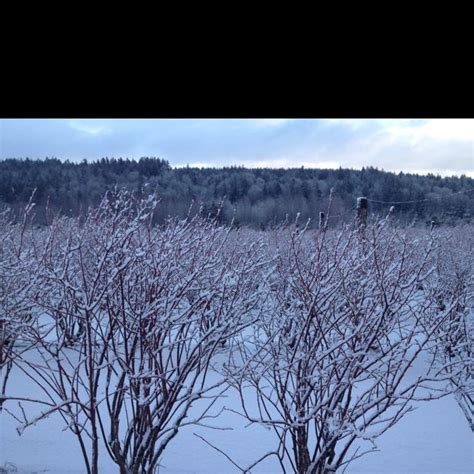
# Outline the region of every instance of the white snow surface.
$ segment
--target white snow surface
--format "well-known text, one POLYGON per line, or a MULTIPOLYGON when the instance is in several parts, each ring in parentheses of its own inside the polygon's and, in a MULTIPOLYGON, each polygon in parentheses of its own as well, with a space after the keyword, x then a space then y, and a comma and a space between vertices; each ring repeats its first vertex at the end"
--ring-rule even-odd
MULTIPOLYGON (((452 395, 435 401, 419 403, 416 410, 408 414, 397 424, 376 441, 379 451, 370 453, 352 462, 346 470, 346 474, 358 473, 469 474, 474 473, 474 437, 462 412, 452 395)), ((215 420, 208 420, 209 424, 233 430, 212 430, 208 428, 192 426, 184 427, 166 449, 158 474, 240 473, 221 453, 213 449, 192 433, 198 433, 220 449, 224 451, 244 468, 274 447, 275 440, 272 432, 260 426, 248 426, 244 419, 233 413, 224 412, 215 420)), ((64 421, 56 414, 26 429, 20 437, 17 433, 18 422, 4 411, 0 415, 0 467, 10 463, 15 466, 18 474, 46 473, 53 474, 84 474, 79 446, 73 434, 64 428, 64 421)), ((36 387, 17 371, 13 371, 8 389, 11 394, 33 396, 38 393, 36 387)), ((277 473, 281 472, 276 458, 269 457, 253 469, 251 473, 277 473)), ((102 474, 118 473, 118 467, 110 460, 106 451, 102 447, 100 470, 102 474)), ((237 394, 230 391, 218 404, 215 411, 224 406, 239 409, 237 394)), ((33 414, 40 408, 29 405, 28 413, 33 414)), ((5 406, 15 411, 15 405, 11 401, 5 406)), ((194 418, 192 411, 188 418, 194 418)), ((217 374, 211 374, 217 380, 217 374)), ((200 400, 195 409, 199 409, 200 400)))

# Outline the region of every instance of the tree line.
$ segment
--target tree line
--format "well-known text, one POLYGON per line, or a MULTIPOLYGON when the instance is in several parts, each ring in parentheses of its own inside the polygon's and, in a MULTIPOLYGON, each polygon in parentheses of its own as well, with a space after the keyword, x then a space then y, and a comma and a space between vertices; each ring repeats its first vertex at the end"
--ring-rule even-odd
POLYGON ((197 212, 200 207, 205 214, 217 217, 223 223, 234 223, 263 229, 279 224, 287 219, 293 220, 298 213, 303 221, 311 219, 313 228, 318 225, 318 213, 327 209, 330 191, 333 191, 330 226, 352 219, 356 197, 363 196, 369 197, 369 213, 374 216, 387 214, 392 202, 396 202, 393 212, 398 220, 405 223, 417 222, 423 224, 433 220, 446 225, 470 222, 474 213, 474 180, 464 175, 457 177, 443 177, 431 174, 425 175, 386 172, 369 166, 360 170, 346 169, 310 169, 302 168, 284 169, 249 168, 235 166, 219 168, 200 168, 194 167, 172 168, 167 160, 151 157, 144 157, 139 159, 105 158, 95 161, 72 162, 51 158, 39 160, 27 159, 7 159, 0 161, 0 205, 19 210, 23 208, 35 189, 36 219, 39 224, 47 223, 47 210, 69 216, 84 215, 89 207, 97 207, 106 191, 116 187, 125 188, 140 196, 153 192, 157 193, 161 200, 155 218, 161 223, 169 216, 185 217, 190 211, 197 212))

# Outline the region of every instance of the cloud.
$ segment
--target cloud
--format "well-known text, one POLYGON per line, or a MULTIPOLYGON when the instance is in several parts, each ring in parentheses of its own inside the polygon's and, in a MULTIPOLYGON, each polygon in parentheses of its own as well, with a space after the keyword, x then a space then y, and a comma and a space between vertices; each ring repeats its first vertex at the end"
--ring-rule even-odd
POLYGON ((414 126, 407 126, 403 124, 397 124, 387 127, 388 132, 394 137, 401 139, 408 139, 413 144, 419 143, 426 140, 443 141, 465 141, 472 142, 474 138, 474 120, 458 119, 438 119, 436 120, 427 120, 420 122, 414 126))
POLYGON ((287 123, 293 119, 253 119, 253 123, 257 126, 262 127, 278 127, 287 123))
POLYGON ((105 126, 96 123, 94 126, 94 122, 90 123, 86 123, 75 120, 70 120, 69 124, 72 128, 88 134, 95 135, 109 131, 111 129, 105 126))
POLYGON ((364 166, 376 166, 391 171, 404 171, 416 173, 438 173, 442 175, 465 174, 474 178, 474 120, 460 119, 436 120, 344 120, 327 121, 330 125, 349 128, 354 131, 353 137, 343 143, 342 151, 332 153, 333 157, 343 166, 352 165, 358 168, 364 166))
POLYGON ((142 156, 155 156, 166 159, 174 166, 196 165, 203 166, 219 166, 242 165, 253 167, 340 167, 359 168, 363 166, 375 166, 386 170, 427 173, 474 175, 474 120, 400 120, 334 119, 324 120, 296 119, 207 119, 203 120, 189 119, 88 119, 0 120, 0 158, 15 157, 43 158, 49 156, 72 160, 97 159, 107 156, 138 158, 142 156))

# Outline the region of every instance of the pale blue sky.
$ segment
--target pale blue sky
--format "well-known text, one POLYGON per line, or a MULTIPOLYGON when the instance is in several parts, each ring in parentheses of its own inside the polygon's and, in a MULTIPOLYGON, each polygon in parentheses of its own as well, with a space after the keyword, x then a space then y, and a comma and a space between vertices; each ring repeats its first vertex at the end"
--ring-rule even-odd
POLYGON ((172 166, 215 166, 244 165, 250 167, 312 167, 323 168, 375 166, 386 170, 423 173, 433 172, 443 175, 464 174, 474 177, 474 119, 399 120, 311 119, 54 119, 1 119, 0 124, 0 159, 16 157, 44 158, 48 156, 75 161, 85 159, 93 160, 103 157, 139 158, 143 156, 155 156, 168 160, 172 166))

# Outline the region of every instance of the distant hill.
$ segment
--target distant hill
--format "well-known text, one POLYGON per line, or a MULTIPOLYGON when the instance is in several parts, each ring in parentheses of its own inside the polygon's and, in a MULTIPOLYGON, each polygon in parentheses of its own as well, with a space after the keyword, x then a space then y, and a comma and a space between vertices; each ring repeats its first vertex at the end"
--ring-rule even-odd
POLYGON ((69 215, 78 215, 90 206, 95 206, 107 190, 116 186, 125 187, 139 194, 157 190, 162 200, 156 219, 161 220, 170 215, 186 216, 192 202, 202 204, 206 213, 215 214, 219 206, 223 206, 219 218, 224 223, 233 219, 239 224, 262 228, 284 221, 286 217, 293 220, 299 211, 302 220, 310 219, 316 226, 319 212, 327 209, 329 192, 333 188, 333 200, 330 224, 351 220, 356 199, 359 195, 368 197, 370 215, 386 214, 393 202, 395 217, 406 223, 415 220, 422 224, 435 219, 441 224, 452 225, 463 222, 470 222, 474 214, 474 179, 465 176, 444 178, 430 174, 425 176, 386 172, 371 167, 360 170, 342 169, 331 170, 298 168, 292 169, 251 169, 240 167, 210 168, 172 168, 166 160, 146 157, 139 160, 104 158, 99 161, 74 163, 53 158, 41 160, 21 159, 8 159, 0 161, 0 205, 19 209, 26 204, 34 189, 38 223, 44 223, 46 204, 54 211, 69 215))

